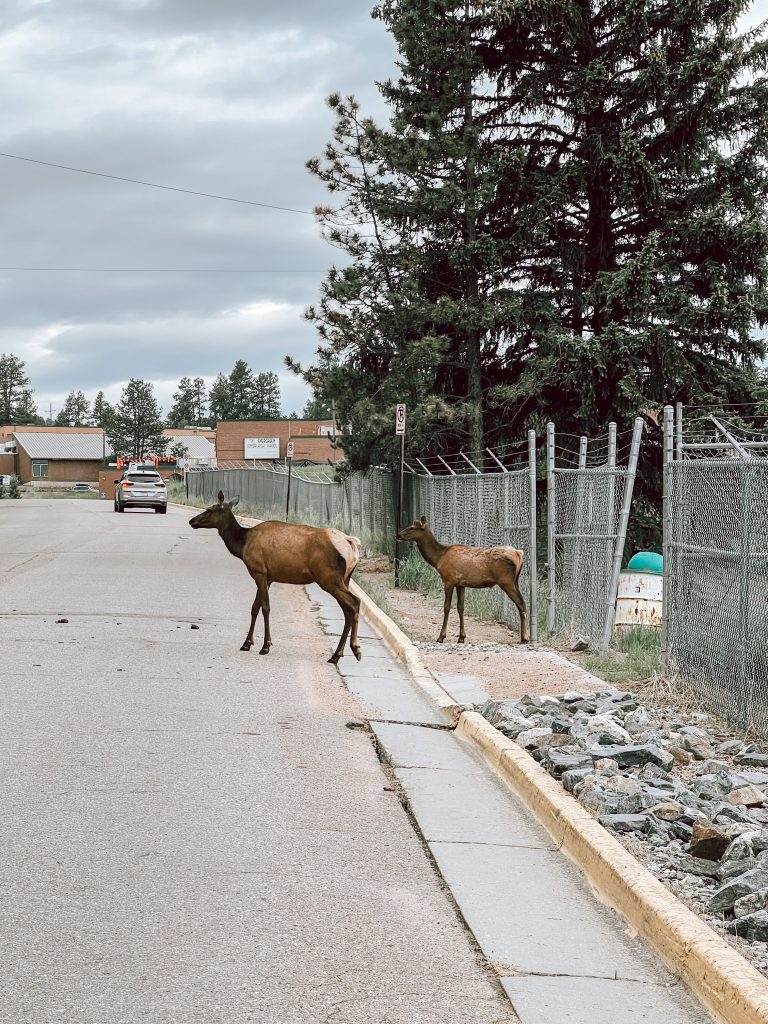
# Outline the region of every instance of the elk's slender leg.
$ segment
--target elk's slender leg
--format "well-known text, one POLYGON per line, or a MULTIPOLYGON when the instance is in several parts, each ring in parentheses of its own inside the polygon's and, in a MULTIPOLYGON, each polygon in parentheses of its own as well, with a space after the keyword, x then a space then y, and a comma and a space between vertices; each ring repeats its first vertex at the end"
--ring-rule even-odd
POLYGON ((261 605, 261 599, 260 590, 257 589, 257 593, 252 606, 250 627, 248 633, 244 642, 240 649, 242 651, 249 651, 253 644, 255 625, 261 605))
POLYGON ((343 655, 346 642, 351 630, 352 634, 351 648, 359 661, 361 656, 357 642, 357 629, 359 610, 359 601, 340 581, 330 587, 320 584, 325 591, 333 596, 340 606, 344 615, 344 627, 336 649, 328 661, 335 665, 343 655))
POLYGON ((459 643, 464 643, 466 639, 466 636, 464 624, 464 609, 465 587, 457 587, 457 607, 459 619, 460 629, 458 640, 459 643))
POLYGON ((438 643, 443 643, 445 639, 447 631, 447 626, 453 595, 454 587, 444 583, 445 594, 444 609, 444 616, 442 628, 437 640, 438 643))
POLYGON ((516 579, 511 579, 498 583, 504 593, 511 599, 518 609, 520 618, 520 643, 524 644, 529 642, 529 631, 527 610, 516 579))
POLYGON ((272 645, 269 620, 270 611, 269 592, 268 594, 269 584, 267 583, 260 587, 262 612, 264 623, 264 638, 263 645, 259 652, 260 656, 268 654, 272 645))
POLYGON ((356 659, 360 661, 362 657, 358 639, 359 616, 360 604, 360 599, 354 595, 350 590, 349 597, 352 603, 353 608, 352 617, 352 625, 350 641, 350 647, 356 659))

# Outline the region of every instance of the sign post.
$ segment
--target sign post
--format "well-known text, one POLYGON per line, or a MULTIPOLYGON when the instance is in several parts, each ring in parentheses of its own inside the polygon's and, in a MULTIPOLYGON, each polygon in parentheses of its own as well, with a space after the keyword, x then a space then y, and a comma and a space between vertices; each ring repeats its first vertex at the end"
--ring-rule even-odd
MULTIPOLYGON (((395 432, 400 438, 400 461, 398 479, 396 518, 396 533, 401 529, 404 466, 404 451, 406 420, 406 404, 397 404, 396 409, 396 423, 395 432)), ((400 585, 399 577, 400 573, 401 551, 400 543, 396 538, 395 551, 394 584, 396 588, 400 585)))
POLYGON ((287 445, 286 454, 288 469, 287 494, 286 499, 286 518, 289 514, 289 508, 291 485, 291 475, 292 461, 294 450, 294 441, 289 441, 287 445))

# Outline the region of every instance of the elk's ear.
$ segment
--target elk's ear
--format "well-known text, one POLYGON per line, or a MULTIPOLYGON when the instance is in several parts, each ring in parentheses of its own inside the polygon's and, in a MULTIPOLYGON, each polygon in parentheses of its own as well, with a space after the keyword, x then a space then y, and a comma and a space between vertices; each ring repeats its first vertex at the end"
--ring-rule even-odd
POLYGON ((240 496, 238 495, 233 498, 229 504, 230 508, 234 508, 239 502, 240 500, 240 496))
POLYGON ((219 504, 224 504, 224 495, 223 491, 219 490, 217 497, 217 500, 219 504))
POLYGON ((419 520, 420 525, 424 527, 427 525, 427 521, 424 515, 422 515, 419 520))

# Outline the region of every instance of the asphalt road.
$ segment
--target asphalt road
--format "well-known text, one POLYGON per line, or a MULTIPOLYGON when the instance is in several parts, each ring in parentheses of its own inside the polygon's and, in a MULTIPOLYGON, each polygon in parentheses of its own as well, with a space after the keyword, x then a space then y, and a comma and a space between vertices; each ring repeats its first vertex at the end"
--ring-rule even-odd
POLYGON ((254 590, 242 564, 227 553, 217 534, 190 531, 187 514, 173 509, 164 517, 141 511, 115 515, 106 501, 0 501, 0 1021, 6 1024, 134 1024, 141 1022, 305 1024, 505 1024, 515 1019, 508 1004, 489 981, 376 757, 368 735, 345 727, 357 709, 328 658, 333 640, 322 633, 303 589, 273 587, 272 624, 275 644, 269 657, 240 652, 254 590))

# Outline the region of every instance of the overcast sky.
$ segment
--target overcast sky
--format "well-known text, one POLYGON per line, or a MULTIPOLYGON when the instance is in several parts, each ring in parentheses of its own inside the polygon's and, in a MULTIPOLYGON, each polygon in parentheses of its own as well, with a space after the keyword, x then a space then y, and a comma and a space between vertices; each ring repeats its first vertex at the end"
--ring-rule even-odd
MULTIPOLYGON (((331 137, 332 119, 324 100, 331 91, 354 92, 369 112, 383 112, 374 83, 394 73, 394 48, 381 24, 370 19, 367 0, 37 0, 4 0, 0 12, 1 150, 6 153, 189 189, 311 211, 327 194, 303 167, 331 137)), ((257 274, 42 272, 0 270, 0 349, 24 359, 41 413, 56 412, 69 390, 81 387, 91 399, 100 388, 114 401, 130 376, 151 380, 165 409, 181 375, 212 377, 244 357, 255 370, 280 373, 284 408, 300 412, 308 395, 304 385, 282 367, 286 351, 307 361, 317 345, 313 329, 303 321, 302 310, 316 299, 321 278, 337 254, 321 240, 314 217, 162 191, 0 157, 2 220, 0 267, 269 270, 283 273, 257 274)))
MULTIPOLYGON (((374 83, 394 74, 395 48, 379 22, 371 21, 366 0, 5 0, 0 7, 0 149, 5 153, 189 189, 311 211, 327 195, 303 166, 330 139, 332 119, 323 101, 333 91, 357 94, 366 112, 382 117, 384 111, 374 83)), ((308 395, 302 383, 282 368, 285 352, 308 361, 316 345, 314 332, 301 316, 337 253, 321 241, 314 218, 128 184, 0 157, 0 267, 134 269, 142 273, 0 271, 0 349, 24 359, 41 413, 56 412, 71 389, 82 388, 91 399, 101 388, 113 402, 130 376, 151 380, 166 411, 180 376, 213 377, 244 357, 255 370, 280 373, 284 408, 300 412, 308 395), (281 273, 152 273, 197 268, 208 270, 270 269, 281 273)), ((768 15, 768 0, 758 0, 744 21, 752 24, 768 15)))

